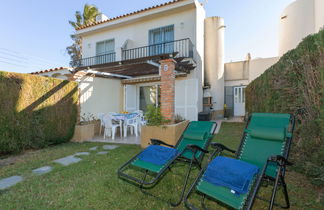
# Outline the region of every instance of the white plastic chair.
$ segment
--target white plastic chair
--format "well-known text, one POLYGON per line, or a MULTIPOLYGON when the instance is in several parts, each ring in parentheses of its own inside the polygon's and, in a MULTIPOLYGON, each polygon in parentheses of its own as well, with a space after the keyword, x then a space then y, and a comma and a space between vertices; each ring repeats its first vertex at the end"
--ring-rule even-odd
POLYGON ((125 119, 124 124, 124 137, 127 137, 127 133, 129 127, 132 135, 135 131, 135 136, 138 136, 138 115, 137 115, 133 117, 128 119, 125 119))
POLYGON ((122 125, 120 120, 119 123, 114 123, 112 117, 110 115, 106 115, 103 117, 104 127, 105 125, 104 136, 104 140, 107 135, 110 136, 109 133, 111 131, 113 141, 115 138, 116 130, 119 126, 120 130, 120 135, 122 138, 122 125))
POLYGON ((103 118, 105 115, 105 113, 99 113, 98 112, 97 117, 100 121, 99 135, 101 135, 101 132, 103 125, 104 127, 103 118))
POLYGON ((138 124, 138 130, 141 134, 141 128, 142 126, 147 124, 147 121, 146 121, 142 110, 138 110, 133 113, 136 113, 138 114, 138 122, 137 120, 138 124))

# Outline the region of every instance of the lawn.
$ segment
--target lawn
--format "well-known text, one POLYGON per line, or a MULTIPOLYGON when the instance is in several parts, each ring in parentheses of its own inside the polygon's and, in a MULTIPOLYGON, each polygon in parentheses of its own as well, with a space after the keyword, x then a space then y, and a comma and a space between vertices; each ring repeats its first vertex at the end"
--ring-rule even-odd
MULTIPOLYGON (((129 145, 123 145, 105 155, 96 155, 96 151, 90 151, 90 156, 82 156, 82 161, 69 166, 61 166, 50 161, 79 152, 89 151, 90 147, 104 145, 99 143, 67 143, 36 151, 30 151, 14 158, 14 164, 1 167, 0 174, 0 179, 14 175, 21 175, 25 177, 24 181, 7 190, 0 192, 0 209, 170 209, 169 205, 161 201, 143 194, 133 185, 119 179, 116 173, 118 168, 125 162, 141 150, 139 146, 129 145), (31 174, 31 170, 46 165, 54 166, 53 171, 47 174, 39 176, 31 174)), ((321 198, 320 190, 309 184, 308 179, 297 173, 291 172, 288 167, 287 179, 289 192, 291 199, 292 209, 320 209, 323 205, 321 198)), ((181 187, 181 182, 185 167, 180 164, 176 164, 172 171, 167 174, 160 183, 150 191, 168 199, 172 197, 181 187)), ((221 142, 232 148, 237 148, 239 143, 244 125, 239 123, 223 123, 220 133, 216 135, 214 141, 221 142)), ((208 206, 212 209, 226 209, 228 208, 207 200, 208 206)), ((266 203, 262 201, 257 200, 255 204, 255 209, 267 209, 266 203)), ((261 194, 269 196, 268 188, 261 188, 261 194)), ((192 202, 197 203, 197 196, 193 196, 192 202)), ((199 170, 195 170, 191 180, 191 182, 199 170)), ((184 209, 183 203, 175 209, 184 209)), ((282 194, 278 193, 278 199, 282 201, 282 194)), ((0 165, 4 162, 4 160, 0 160, 0 165)))

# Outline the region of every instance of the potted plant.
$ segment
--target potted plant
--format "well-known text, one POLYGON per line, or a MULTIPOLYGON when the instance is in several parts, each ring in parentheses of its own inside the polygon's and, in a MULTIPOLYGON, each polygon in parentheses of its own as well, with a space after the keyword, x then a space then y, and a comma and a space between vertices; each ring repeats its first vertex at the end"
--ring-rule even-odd
POLYGON ((163 141, 168 144, 175 145, 180 137, 187 126, 189 122, 184 119, 178 115, 175 116, 175 123, 171 123, 162 116, 160 108, 152 105, 149 105, 145 114, 145 117, 148 123, 142 127, 141 140, 141 147, 144 148, 148 146, 151 142, 150 139, 158 139, 163 141))
POLYGON ((93 139, 95 132, 95 124, 96 120, 94 116, 92 114, 88 113, 84 113, 80 118, 81 118, 80 122, 75 126, 74 137, 73 135, 72 141, 77 142, 83 142, 88 140, 93 139))

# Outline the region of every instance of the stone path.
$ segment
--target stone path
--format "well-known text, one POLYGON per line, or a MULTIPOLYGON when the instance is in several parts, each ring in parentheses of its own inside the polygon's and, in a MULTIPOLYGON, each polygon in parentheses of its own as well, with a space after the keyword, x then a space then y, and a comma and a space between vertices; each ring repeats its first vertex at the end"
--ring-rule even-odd
POLYGON ((75 153, 74 156, 87 156, 91 154, 88 152, 77 152, 79 153, 75 153))
POLYGON ((1 180, 0 181, 0 190, 2 190, 10 187, 22 181, 23 179, 23 177, 19 176, 10 176, 12 177, 5 178, 1 180))
POLYGON ((32 170, 32 174, 33 173, 37 175, 42 175, 50 172, 51 170, 52 172, 52 167, 50 166, 46 166, 32 170))
POLYGON ((58 163, 65 166, 72 165, 70 164, 76 163, 82 160, 82 159, 76 157, 72 155, 68 156, 66 156, 66 157, 55 160, 52 162, 58 163))
POLYGON ((120 146, 112 145, 104 145, 103 148, 105 150, 112 150, 117 148, 120 146))
MULTIPOLYGON (((87 156, 91 154, 88 152, 79 152, 72 155, 71 155, 58 159, 57 159, 52 162, 58 163, 64 166, 68 166, 75 163, 79 162, 83 159, 75 156, 87 156)), ((8 188, 24 180, 22 176, 13 176, 2 179, 0 179, 0 190, 3 190, 8 188)), ((36 175, 42 175, 51 172, 54 168, 50 166, 44 166, 39 168, 32 170, 32 173, 36 175)), ((102 148, 104 150, 112 150, 117 148, 120 146, 114 145, 103 145, 102 148)), ((99 155, 103 155, 108 154, 108 151, 99 151, 95 154, 99 155)), ((99 146, 96 146, 88 149, 91 151, 95 151, 98 150, 99 146)))

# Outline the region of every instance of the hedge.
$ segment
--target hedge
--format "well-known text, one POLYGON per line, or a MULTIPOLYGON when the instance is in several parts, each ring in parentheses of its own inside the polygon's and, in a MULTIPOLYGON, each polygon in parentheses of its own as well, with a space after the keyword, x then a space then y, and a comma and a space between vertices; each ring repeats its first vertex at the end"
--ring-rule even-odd
POLYGON ((35 149, 68 141, 72 138, 77 117, 78 109, 78 88, 77 83, 57 79, 26 74, 12 73, 0 71, 0 155, 19 152, 26 149, 35 149))
POLYGON ((296 114, 296 129, 294 135, 291 157, 294 163, 294 168, 310 177, 312 182, 320 185, 324 185, 324 146, 323 142, 324 132, 324 107, 323 103, 324 99, 324 29, 317 34, 308 36, 299 44, 297 48, 288 52, 274 65, 267 70, 259 77, 248 85, 246 89, 246 108, 249 113, 256 112, 267 112, 290 113, 296 114))

